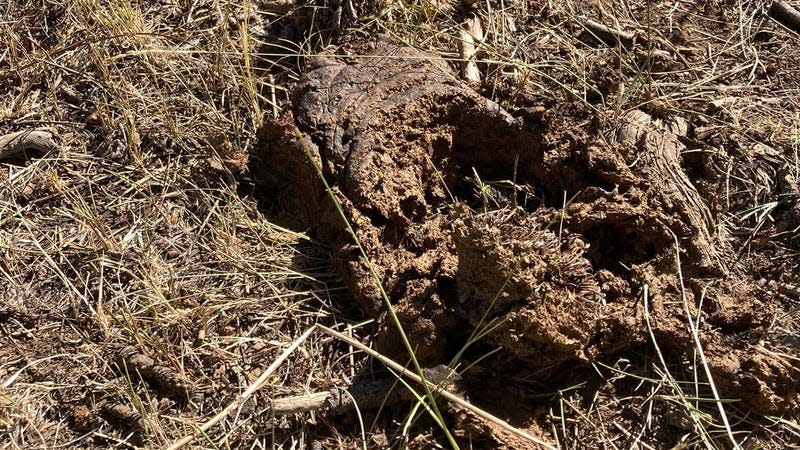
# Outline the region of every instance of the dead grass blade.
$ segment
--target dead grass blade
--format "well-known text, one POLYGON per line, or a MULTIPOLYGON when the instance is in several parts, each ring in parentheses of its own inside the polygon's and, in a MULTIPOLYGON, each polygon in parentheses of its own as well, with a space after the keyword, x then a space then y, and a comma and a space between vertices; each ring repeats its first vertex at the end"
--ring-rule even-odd
POLYGON ((189 434, 170 445, 164 450, 178 450, 195 439, 197 434, 203 434, 216 424, 238 409, 254 394, 263 387, 266 382, 278 368, 314 331, 316 327, 312 326, 296 339, 284 351, 250 386, 231 403, 216 415, 202 424, 197 429, 196 434, 189 434))
POLYGON ((558 448, 540 438, 534 436, 509 424, 503 420, 476 406, 456 395, 440 388, 442 387, 424 379, 408 369, 358 341, 341 333, 324 326, 318 326, 319 330, 348 344, 368 354, 396 372, 400 375, 408 378, 420 384, 428 386, 437 396, 441 396, 450 401, 473 412, 477 415, 486 420, 499 426, 505 430, 542 447, 549 450, 556 450, 558 448))

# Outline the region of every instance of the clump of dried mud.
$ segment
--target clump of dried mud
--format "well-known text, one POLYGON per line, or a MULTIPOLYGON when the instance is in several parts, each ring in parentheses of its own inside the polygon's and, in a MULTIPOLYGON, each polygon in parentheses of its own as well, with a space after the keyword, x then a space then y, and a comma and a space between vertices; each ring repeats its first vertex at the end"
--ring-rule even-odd
MULTIPOLYGON (((733 251, 734 238, 727 234, 684 169, 681 153, 689 125, 679 117, 657 118, 637 110, 621 118, 615 133, 605 141, 571 133, 568 121, 544 114, 537 120, 520 120, 452 77, 432 56, 377 38, 358 61, 332 55, 318 57, 294 95, 294 115, 263 128, 260 159, 271 162, 271 167, 254 167, 261 180, 275 192, 276 213, 288 225, 309 230, 332 249, 334 260, 357 302, 373 317, 383 318, 384 308, 378 288, 340 217, 336 213, 307 153, 320 167, 372 263, 420 357, 428 365, 450 361, 475 328, 496 317, 503 320, 485 339, 491 347, 503 347, 488 363, 492 370, 520 373, 599 361, 649 341, 651 332, 662 352, 675 360, 689 359, 696 349, 687 321, 699 322, 700 339, 712 373, 723 397, 741 399, 753 410, 766 413, 793 411, 800 401, 795 383, 800 363, 755 350, 754 344, 782 305, 768 296, 768 284, 748 276, 748 262, 733 251)), ((382 351, 398 356, 403 353, 391 328, 385 325, 379 340, 382 351)))

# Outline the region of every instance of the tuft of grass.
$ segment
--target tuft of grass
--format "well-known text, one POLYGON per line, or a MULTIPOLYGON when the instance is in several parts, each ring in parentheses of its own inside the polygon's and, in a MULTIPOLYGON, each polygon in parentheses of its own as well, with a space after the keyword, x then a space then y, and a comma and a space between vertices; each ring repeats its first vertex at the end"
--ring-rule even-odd
MULTIPOLYGON (((7 2, 0 6, 0 30, 7 44, 0 50, 0 133, 42 124, 53 126, 62 138, 60 149, 46 155, 29 155, 17 162, 0 161, 0 444, 3 448, 136 446, 158 449, 191 432, 247 387, 261 367, 296 336, 297 331, 318 323, 337 324, 343 320, 336 303, 343 292, 325 252, 303 235, 272 225, 254 202, 236 191, 235 176, 243 171, 264 111, 280 111, 286 86, 275 86, 258 74, 255 37, 266 24, 253 5, 230 1, 184 5, 150 2, 75 0, 40 8, 27 2, 7 2), (119 348, 130 344, 172 375, 190 381, 193 395, 183 399, 136 373, 121 371, 115 362, 119 348)), ((344 385, 361 360, 343 358, 339 344, 313 336, 291 366, 279 368, 276 382, 258 395, 253 405, 204 435, 209 448, 254 447, 289 448, 316 439, 347 444, 351 439, 291 417, 284 422, 263 413, 266 398, 344 385)))

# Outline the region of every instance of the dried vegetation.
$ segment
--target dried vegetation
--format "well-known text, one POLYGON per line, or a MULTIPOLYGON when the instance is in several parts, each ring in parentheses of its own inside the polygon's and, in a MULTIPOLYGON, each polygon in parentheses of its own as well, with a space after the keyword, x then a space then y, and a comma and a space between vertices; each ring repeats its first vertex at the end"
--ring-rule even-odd
MULTIPOLYGON (((281 165, 269 159, 301 132, 321 151, 317 156, 364 244, 422 359, 432 365, 461 358, 459 386, 448 386, 525 433, 562 448, 783 448, 800 443, 796 381, 800 376, 800 40, 790 1, 623 2, 619 1, 309 1, 10 1, 0 5, 0 263, 0 448, 163 448, 183 439, 196 448, 425 448, 446 444, 449 431, 463 445, 527 448, 532 444, 461 407, 444 407, 445 433, 405 394, 381 407, 338 416, 314 411, 275 416, 272 400, 289 397, 309 400, 330 389, 394 378, 355 344, 363 341, 406 364, 374 285, 340 221, 325 205, 327 194, 296 150, 281 165), (342 170, 352 145, 336 132, 362 120, 350 109, 335 117, 311 114, 302 100, 325 84, 306 74, 329 61, 352 68, 374 59, 375 35, 402 48, 397 66, 439 71, 416 79, 446 85, 459 104, 378 115, 390 133, 370 134, 358 153, 365 163, 342 170), (498 120, 488 132, 455 131, 445 125, 414 136, 414 127, 436 124, 432 111, 468 131, 498 120), (440 168, 412 150, 427 145, 434 160, 467 148, 467 157, 440 168), (315 331, 302 343, 297 338, 319 322, 347 332, 356 342, 315 331), (293 343, 298 346, 267 380, 264 371, 293 343), (483 96, 495 102, 502 121, 479 109, 483 96), (374 197, 362 170, 371 172, 385 187, 374 197), (521 157, 497 151, 529 143, 521 157), (412 185, 416 198, 394 206, 412 185), (480 153, 481 139, 492 139, 490 153, 480 153), (532 306, 519 301, 534 297, 546 300, 532 306), (565 320, 538 323, 550 314, 565 320)), ((383 73, 374 66, 351 71, 361 76, 383 73)), ((446 101, 447 96, 422 94, 418 98, 446 101)))

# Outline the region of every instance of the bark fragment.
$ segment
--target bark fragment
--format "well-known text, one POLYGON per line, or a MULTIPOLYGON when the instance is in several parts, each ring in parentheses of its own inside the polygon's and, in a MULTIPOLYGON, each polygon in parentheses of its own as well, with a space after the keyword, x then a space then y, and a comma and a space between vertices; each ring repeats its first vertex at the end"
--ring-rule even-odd
POLYGON ((0 161, 27 151, 32 150, 43 152, 47 152, 57 148, 58 144, 56 142, 58 137, 55 132, 49 129, 35 129, 33 130, 25 130, 7 134, 0 137, 0 161))

